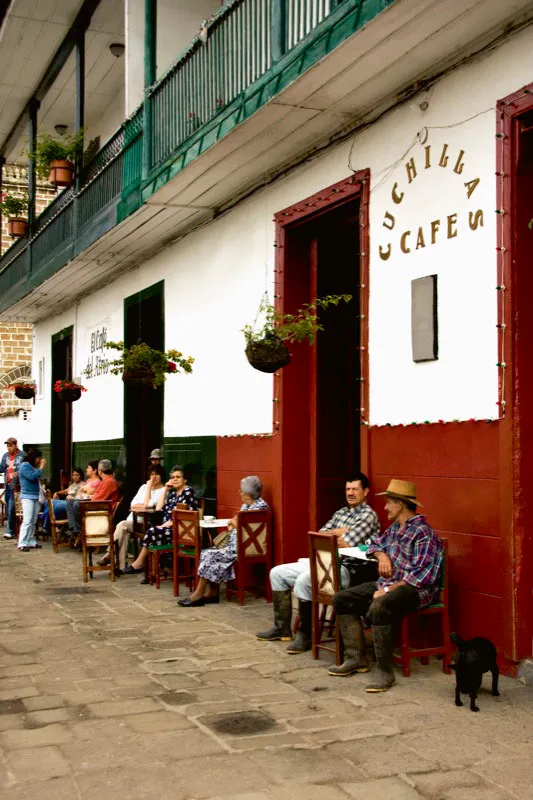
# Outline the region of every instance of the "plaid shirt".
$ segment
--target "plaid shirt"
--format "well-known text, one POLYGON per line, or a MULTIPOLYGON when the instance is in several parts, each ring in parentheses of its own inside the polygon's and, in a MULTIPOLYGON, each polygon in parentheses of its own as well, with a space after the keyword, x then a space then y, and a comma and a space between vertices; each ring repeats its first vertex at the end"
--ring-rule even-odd
POLYGON ((324 532, 340 528, 348 527, 349 531, 341 537, 351 548, 372 538, 379 535, 380 529, 379 521, 376 512, 366 503, 354 507, 346 506, 337 511, 333 516, 320 530, 324 532))
POLYGON ((378 578, 378 588, 401 581, 416 588, 420 596, 420 606, 430 605, 439 589, 438 584, 443 557, 442 543, 428 524, 424 515, 419 514, 408 519, 403 530, 397 521, 384 532, 373 537, 367 555, 378 551, 386 553, 392 561, 393 573, 391 578, 378 578))

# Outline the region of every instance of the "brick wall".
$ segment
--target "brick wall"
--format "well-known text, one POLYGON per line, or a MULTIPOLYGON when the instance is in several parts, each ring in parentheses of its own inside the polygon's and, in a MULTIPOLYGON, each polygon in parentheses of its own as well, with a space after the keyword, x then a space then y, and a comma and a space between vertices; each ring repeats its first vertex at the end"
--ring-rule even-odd
MULTIPOLYGON (((31 366, 32 354, 32 325, 23 323, 0 323, 0 384, 6 384, 4 379, 8 376, 7 384, 19 378, 28 372, 27 368, 31 366), (27 367, 23 370, 19 368, 27 367)), ((29 410, 32 404, 31 400, 20 400, 16 398, 13 390, 0 388, 0 416, 14 415, 19 409, 29 410)))
MULTIPOLYGON (((9 193, 18 196, 27 195, 27 169, 18 165, 6 164, 3 168, 3 184, 2 189, 3 193, 9 193)), ((36 212, 38 216, 50 203, 56 197, 56 191, 52 186, 39 184, 37 187, 36 204, 36 212)), ((2 214, 1 237, 1 244, 0 251, 2 255, 15 241, 8 236, 7 227, 7 217, 2 214)))

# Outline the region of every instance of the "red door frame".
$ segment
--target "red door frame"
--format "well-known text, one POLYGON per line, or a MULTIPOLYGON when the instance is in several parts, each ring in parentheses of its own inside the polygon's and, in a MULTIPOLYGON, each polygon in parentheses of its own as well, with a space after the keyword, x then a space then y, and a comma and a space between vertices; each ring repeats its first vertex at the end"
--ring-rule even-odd
MULTIPOLYGON (((275 214, 276 231, 275 288, 275 303, 277 310, 284 313, 284 300, 288 278, 286 249, 287 241, 287 228, 297 221, 310 221, 315 216, 356 198, 360 198, 360 285, 359 289, 360 315, 361 405, 361 431, 360 435, 361 469, 368 474, 369 466, 369 447, 368 414, 369 408, 368 351, 369 265, 369 217, 370 169, 357 171, 350 177, 332 185, 309 197, 275 214)), ((281 563, 302 554, 302 547, 294 547, 295 525, 301 528, 301 517, 298 525, 298 498, 293 496, 288 488, 292 476, 285 474, 284 421, 286 409, 284 405, 284 376, 282 370, 274 375, 274 431, 278 433, 274 438, 274 468, 279 477, 274 490, 276 507, 282 510, 277 526, 283 552, 277 554, 276 562, 281 563)), ((309 406, 311 431, 316 428, 316 398, 313 402, 314 387, 302 387, 302 402, 309 406)), ((310 474, 316 474, 316 449, 310 444, 310 458, 315 451, 315 463, 310 463, 310 474)))
MULTIPOLYGON (((523 493, 531 491, 530 486, 524 487, 519 473, 523 468, 520 441, 520 420, 523 413, 531 413, 531 409, 520 409, 519 377, 516 358, 517 330, 516 316, 518 295, 514 265, 517 256, 515 235, 516 191, 515 171, 516 167, 516 137, 519 116, 533 109, 533 83, 497 102, 497 218, 500 223, 497 230, 499 315, 499 346, 501 418, 500 426, 500 522, 504 583, 505 655, 516 662, 531 655, 533 628, 532 588, 533 584, 533 537, 527 537, 527 524, 532 525, 533 521, 524 519, 523 493)), ((530 473, 533 480, 533 464, 530 473)))

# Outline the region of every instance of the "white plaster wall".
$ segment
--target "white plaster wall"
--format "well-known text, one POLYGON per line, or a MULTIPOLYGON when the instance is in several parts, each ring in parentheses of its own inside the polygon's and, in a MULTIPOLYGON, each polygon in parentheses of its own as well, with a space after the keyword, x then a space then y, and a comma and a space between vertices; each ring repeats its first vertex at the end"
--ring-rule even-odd
MULTIPOLYGON (((370 209, 370 420, 372 424, 496 417, 497 408, 497 330, 495 203, 495 102, 521 87, 530 79, 528 68, 533 36, 528 29, 485 58, 452 73, 435 87, 426 113, 413 100, 390 113, 354 139, 352 161, 357 169, 372 169, 370 209), (437 273, 439 281, 439 361, 414 364, 411 355, 411 279, 437 273), (446 169, 436 166, 425 171, 423 146, 416 144, 407 156, 416 158, 418 175, 409 187, 402 158, 423 126, 428 126, 433 165, 444 143, 448 143, 450 160, 446 169), (408 254, 399 253, 398 240, 402 231, 424 226, 426 246, 408 254), (485 225, 474 232, 468 227, 468 212, 483 209, 485 225), (457 213, 457 238, 446 239, 446 216, 457 213), (382 226, 385 210, 396 210, 396 225, 392 234, 382 226), (434 218, 442 221, 436 245, 429 246, 429 225, 434 218), (406 194, 400 206, 393 206, 390 193, 395 180, 406 194), (389 261, 381 261, 377 249, 391 239, 394 249, 389 261), (477 177, 482 180, 468 201, 464 183, 477 177), (453 172, 459 148, 464 150, 462 175, 453 172)), ((139 268, 79 303, 78 329, 111 316, 119 338, 123 298, 164 278, 166 294, 166 344, 196 357, 193 376, 171 376, 166 383, 165 436, 266 432, 272 429, 272 379, 251 369, 244 358, 241 327, 254 319, 266 281, 271 291, 274 260, 274 213, 348 176, 349 141, 332 149, 251 198, 220 219, 186 237, 139 268)), ((95 384, 74 408, 75 439, 110 438, 122 435, 122 388, 119 378, 95 384)), ((40 348, 49 349, 49 335, 69 322, 37 324, 35 359, 40 348)), ((78 339, 77 363, 83 363, 86 356, 78 339)))
POLYGON ((24 420, 24 412, 20 411, 13 415, 0 417, 0 455, 4 453, 7 449, 5 443, 6 439, 10 437, 15 437, 18 441, 18 446, 22 449, 23 443, 30 441, 28 433, 31 429, 30 424, 31 411, 27 415, 27 420, 24 420))
MULTIPOLYGON (((178 58, 182 52, 198 33, 204 19, 208 18, 224 4, 223 0, 158 0, 157 17, 157 78, 161 77, 178 58)), ((126 97, 127 115, 131 114, 143 99, 144 73, 144 0, 126 0, 125 8, 126 50, 126 97)))

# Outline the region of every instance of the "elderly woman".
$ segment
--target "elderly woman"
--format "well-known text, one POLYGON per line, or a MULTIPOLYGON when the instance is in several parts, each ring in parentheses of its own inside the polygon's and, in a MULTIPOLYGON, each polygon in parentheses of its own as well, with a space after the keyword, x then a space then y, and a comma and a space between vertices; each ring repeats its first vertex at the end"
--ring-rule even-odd
MULTIPOLYGON (((222 547, 218 548, 214 547, 204 550, 201 555, 198 573, 200 580, 195 590, 189 597, 178 601, 178 605, 185 607, 203 606, 207 603, 219 603, 219 584, 231 580, 235 577, 233 566, 237 559, 237 520, 236 516, 228 522, 229 537, 222 547)), ((241 511, 270 509, 268 505, 262 498, 262 482, 258 476, 249 476, 241 480, 240 489, 242 502, 241 511)))
POLYGON ((149 529, 143 539, 141 552, 136 560, 132 564, 125 567, 122 574, 135 574, 143 571, 147 555, 147 548, 154 545, 167 545, 172 543, 172 510, 180 503, 186 504, 189 510, 198 510, 198 501, 193 490, 187 483, 187 477, 182 467, 174 466, 171 471, 169 480, 165 485, 164 490, 157 502, 156 511, 163 510, 163 524, 149 529))

